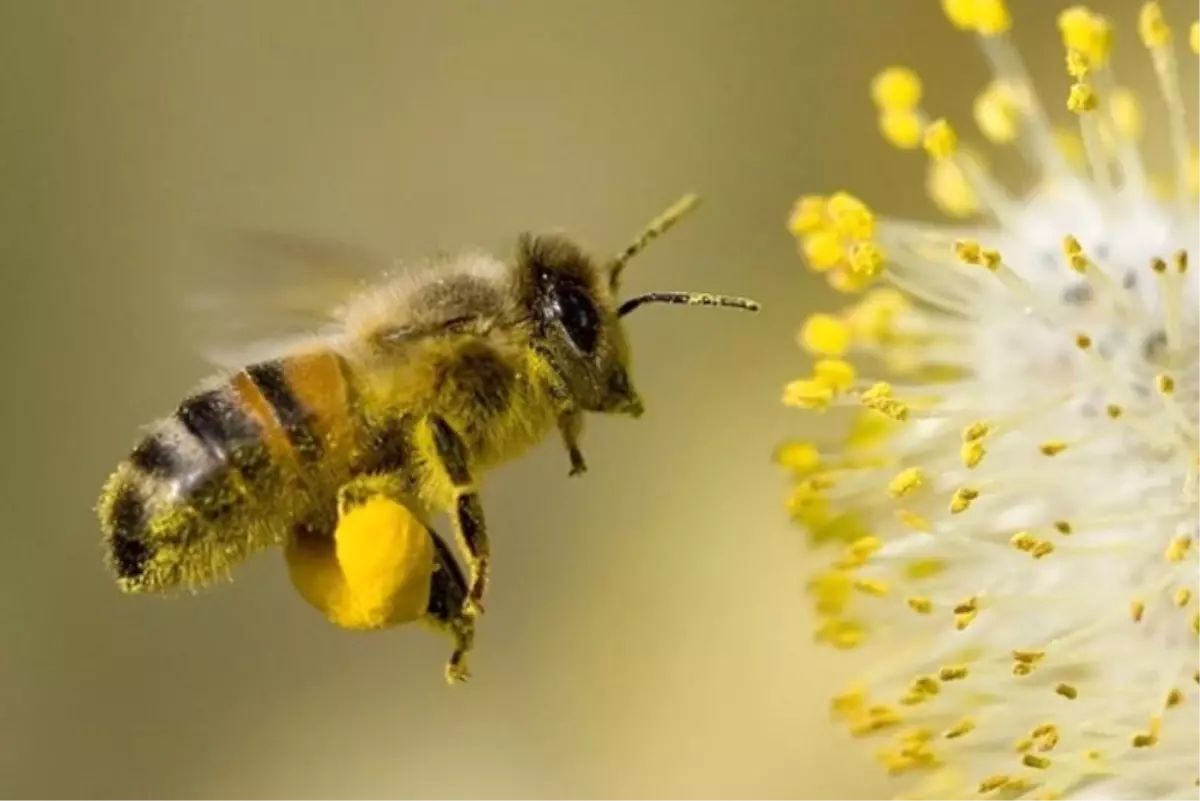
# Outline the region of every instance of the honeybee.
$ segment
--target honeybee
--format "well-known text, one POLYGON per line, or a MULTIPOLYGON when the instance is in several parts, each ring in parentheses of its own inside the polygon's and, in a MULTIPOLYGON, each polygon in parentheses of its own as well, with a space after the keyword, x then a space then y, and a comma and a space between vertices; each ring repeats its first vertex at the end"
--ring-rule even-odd
POLYGON ((120 589, 131 594, 205 587, 251 554, 281 544, 292 582, 302 597, 343 628, 379 628, 420 620, 451 636, 455 646, 446 670, 450 682, 462 681, 490 576, 489 539, 478 489, 482 475, 557 432, 566 450, 572 477, 587 470, 580 444, 585 413, 641 416, 644 405, 630 378, 630 349, 620 320, 645 304, 672 303, 758 310, 748 298, 663 291, 617 300, 621 279, 628 262, 693 208, 699 199, 689 194, 652 221, 632 243, 610 259, 596 260, 562 234, 521 234, 507 260, 476 250, 438 259, 398 277, 376 276, 344 302, 313 285, 294 284, 266 300, 272 316, 307 334, 269 343, 249 356, 224 359, 229 368, 186 398, 170 416, 154 422, 105 484, 98 509, 106 556, 120 589), (468 569, 465 573, 430 521, 439 512, 449 516, 468 569))

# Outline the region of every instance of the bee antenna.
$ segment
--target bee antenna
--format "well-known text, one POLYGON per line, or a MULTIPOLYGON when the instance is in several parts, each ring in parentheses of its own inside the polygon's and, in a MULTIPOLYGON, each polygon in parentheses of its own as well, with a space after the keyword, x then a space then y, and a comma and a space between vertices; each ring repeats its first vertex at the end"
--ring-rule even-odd
POLYGON ((622 303, 618 309, 618 316, 625 316, 644 304, 651 303, 666 303, 696 306, 720 306, 756 312, 761 308, 760 304, 747 298, 703 293, 671 292, 653 292, 631 298, 622 303))
POLYGON ((655 239, 667 231, 684 216, 698 206, 700 199, 698 195, 689 193, 676 202, 648 224, 638 236, 626 248, 613 258, 609 266, 609 285, 615 291, 619 285, 621 274, 630 259, 639 253, 655 239))

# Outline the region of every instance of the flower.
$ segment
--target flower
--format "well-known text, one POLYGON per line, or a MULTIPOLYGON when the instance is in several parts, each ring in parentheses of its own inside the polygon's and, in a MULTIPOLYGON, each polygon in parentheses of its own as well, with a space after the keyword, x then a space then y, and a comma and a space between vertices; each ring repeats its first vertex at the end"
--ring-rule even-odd
POLYGON ((1016 147, 1041 176, 1033 189, 1018 195, 992 176, 952 124, 925 111, 918 76, 899 66, 882 71, 870 87, 882 134, 893 146, 927 153, 929 193, 956 225, 933 225, 882 217, 849 192, 800 198, 787 221, 809 266, 856 300, 847 309, 811 316, 797 338, 815 358, 812 375, 786 385, 783 403, 814 412, 848 408, 855 417, 842 443, 785 442, 775 456, 793 480, 787 508, 813 544, 833 555, 807 583, 817 617, 816 639, 839 649, 876 648, 861 674, 831 705, 855 737, 870 738, 887 772, 913 780, 912 797, 1195 797, 1200 767, 1198 719, 1198 427, 1200 327, 1196 273, 1187 263, 1200 244, 1194 151, 1189 144, 1171 31, 1157 2, 1142 5, 1136 27, 1156 70, 1174 167, 1166 183, 1151 177, 1140 156, 1141 108, 1133 92, 1119 87, 1112 66, 1113 24, 1082 6, 1068 7, 1057 19, 1068 58, 1063 103, 1078 120, 1077 137, 1053 130, 1009 38, 1011 18, 1002 0, 943 0, 953 26, 976 34, 995 77, 973 106, 976 126, 990 143, 1016 147))

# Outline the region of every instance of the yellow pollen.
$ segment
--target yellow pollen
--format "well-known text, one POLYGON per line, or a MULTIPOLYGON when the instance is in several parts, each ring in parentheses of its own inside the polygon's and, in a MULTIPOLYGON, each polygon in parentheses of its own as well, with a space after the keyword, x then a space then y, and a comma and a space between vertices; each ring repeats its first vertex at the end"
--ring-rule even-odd
POLYGON ((1058 532, 1063 535, 1070 535, 1072 532, 1072 527, 1068 521, 1056 521, 1053 525, 1058 532))
POLYGON ((960 631, 965 630, 974 620, 979 614, 973 610, 972 611, 955 614, 955 628, 960 631))
POLYGON ((1165 552, 1165 556, 1168 561, 1177 563, 1182 561, 1190 548, 1191 542, 1191 538, 1187 536, 1177 536, 1171 540, 1165 552))
POLYGON ((1033 669, 1033 665, 1022 663, 1017 663, 1013 665, 1012 670, 1013 675, 1020 677, 1029 675, 1033 669))
POLYGON ((964 614, 977 611, 978 607, 978 599, 975 597, 969 597, 954 607, 953 611, 957 614, 964 614))
POLYGON ((1177 272, 1180 274, 1186 273, 1188 266, 1188 252, 1185 250, 1179 250, 1174 255, 1173 260, 1175 264, 1177 272))
POLYGON ((1043 659, 1046 654, 1042 651, 1026 651, 1014 650, 1011 655, 1016 662, 1024 664, 1035 664, 1043 659))
POLYGON ((1054 552, 1055 548, 1054 544, 1048 541, 1039 541, 1030 552, 1034 559, 1040 559, 1054 552))
POLYGON ((1052 762, 1049 758, 1032 754, 1025 754, 1022 759, 1022 764, 1028 767, 1040 770, 1048 769, 1052 762))
POLYGON ((1200 22, 1195 21, 1190 25, 1189 32, 1189 44, 1190 48, 1194 54, 1200 54, 1200 22))
POLYGON ((989 433, 989 426, 985 423, 981 422, 977 422, 971 424, 963 429, 962 435, 962 439, 964 443, 974 442, 980 440, 989 433))
POLYGON ((980 794, 986 794, 1002 788, 1011 783, 1011 777, 1003 774, 998 774, 987 777, 980 782, 977 789, 980 794))
MULTIPOLYGON (((979 199, 962 168, 958 163, 952 160, 930 161, 927 172, 926 185, 928 194, 942 212, 952 217, 965 218, 976 214, 980 209, 979 199)), ((919 144, 919 130, 917 136, 919 144)))
POLYGON ((963 465, 969 469, 975 468, 982 460, 987 452, 980 441, 971 441, 963 444, 960 449, 960 455, 963 465))
POLYGON ((922 96, 922 86, 919 77, 909 68, 894 66, 883 70, 876 75, 871 84, 871 97, 877 108, 891 110, 913 110, 919 103, 922 96))
POLYGON ((1106 414, 1111 419, 1118 419, 1123 413, 1122 407, 1116 404, 1108 404, 1106 407, 1106 414))
POLYGON ((927 533, 931 530, 931 526, 927 520, 919 515, 909 510, 901 510, 896 511, 896 519, 903 525, 910 530, 927 533))
POLYGON ((1078 690, 1072 685, 1065 683, 1059 683, 1055 689, 1055 693, 1070 700, 1075 700, 1078 696, 1078 690))
POLYGON ((957 137, 949 122, 943 118, 936 120, 928 125, 925 130, 923 140, 924 146, 927 152, 932 158, 940 160, 951 157, 957 149, 957 137))
POLYGON ((966 735, 975 729, 976 725, 971 719, 967 718, 960 721, 953 726, 944 733, 945 739, 956 739, 966 735))
POLYGON ((805 473, 815 469, 820 465, 820 456, 818 450, 813 444, 806 442, 789 442, 777 449, 775 455, 775 462, 785 468, 798 473, 805 473))
POLYGON ((984 248, 980 252, 980 259, 983 266, 990 270, 994 271, 998 269, 1003 259, 998 250, 984 248))
POLYGON ((1141 6, 1138 22, 1139 35, 1144 45, 1149 48, 1157 48, 1166 46, 1170 40, 1170 30, 1165 21, 1160 3, 1151 1, 1145 3, 1141 6))
POLYGON ((1013 141, 1018 134, 1018 111, 1012 90, 1005 83, 993 82, 976 99, 974 105, 974 116, 977 125, 986 138, 995 143, 1001 144, 1013 141))
POLYGON ((871 242, 860 242, 851 248, 849 260, 851 268, 858 274, 870 277, 875 277, 882 273, 886 262, 885 254, 877 245, 871 242))
POLYGON ((814 381, 829 387, 836 392, 845 392, 852 387, 856 379, 856 371, 850 363, 839 359, 820 359, 814 365, 814 381))
POLYGON ((1069 110, 1078 114, 1094 111, 1098 106, 1098 98, 1094 90, 1089 84, 1077 82, 1070 87, 1067 104, 1069 110))
POLYGON ((1025 753, 1031 750, 1034 745, 1033 739, 1028 737, 1024 737, 1014 743, 1014 749, 1019 753, 1025 753))
POLYGON ((889 585, 884 581, 876 579, 857 579, 854 583, 855 588, 861 592, 874 597, 885 597, 889 592, 889 585))
POLYGON ((1011 26, 1011 18, 1005 3, 1001 0, 975 0, 973 25, 975 30, 981 35, 987 37, 998 36, 1008 31, 1011 26))
POLYGON ((1043 455, 1051 457, 1057 455, 1067 449, 1067 443, 1060 441, 1047 441, 1039 446, 1039 449, 1043 455))
POLYGON ((827 213, 835 230, 844 237, 856 240, 867 240, 874 234, 874 217, 868 207, 859 199, 845 192, 838 192, 829 198, 826 208, 827 213))
POLYGON ((1073 78, 1082 81, 1092 70, 1092 64, 1085 54, 1076 50, 1069 50, 1066 59, 1066 66, 1068 74, 1073 78))
POLYGON ((1169 691, 1164 703, 1165 708, 1169 709, 1179 706, 1184 701, 1184 695, 1182 691, 1176 688, 1174 688, 1169 691))
POLYGON ((798 236, 816 231, 823 225, 825 212, 825 201, 823 197, 810 195, 799 198, 794 205, 788 220, 788 228, 794 235, 798 236))
POLYGON ((1094 13, 1082 6, 1073 6, 1060 13, 1058 20, 1064 46, 1082 53, 1091 61, 1102 67, 1110 55, 1112 44, 1112 35, 1111 26, 1107 19, 1094 13))
POLYGON ((1140 622, 1143 618, 1145 611, 1145 605, 1144 601, 1134 599, 1130 605, 1130 613, 1131 619, 1135 622, 1140 622))
POLYGON ((956 490, 953 495, 949 505, 949 509, 951 513, 956 514, 966 511, 974 500, 978 498, 979 494, 979 490, 969 487, 965 487, 956 490))
POLYGON ((1175 381, 1171 376, 1164 374, 1160 374, 1155 377, 1155 385, 1158 392, 1165 396, 1169 396, 1173 394, 1175 389, 1175 381))
POLYGON ((1038 540, 1031 535, 1028 531, 1021 531, 1014 535, 1010 540, 1010 545, 1019 550, 1026 552, 1030 552, 1038 544, 1038 540))
POLYGON ((939 669, 938 677, 942 682, 946 682, 965 679, 968 675, 968 668, 965 666, 946 666, 939 669))
POLYGON ((908 495, 915 491, 923 485, 925 478, 923 473, 919 468, 913 467, 902 471, 889 482, 888 489, 888 495, 894 499, 900 498, 908 495))
POLYGON ((946 565, 944 561, 937 559, 930 558, 915 560, 905 566, 905 578, 915 581, 929 578, 940 574, 946 569, 946 565))
POLYGON ((933 606, 932 602, 929 598, 921 596, 916 596, 906 599, 906 603, 911 609, 919 614, 926 615, 933 613, 933 606))
POLYGON ((879 550, 882 546, 882 541, 875 537, 871 536, 867 536, 858 539, 851 543, 848 550, 852 556, 864 560, 879 550))
POLYGON ((1036 726, 1031 733, 1031 737, 1036 738, 1041 738, 1053 734, 1057 735, 1057 725, 1050 723, 1046 723, 1036 726))
POLYGON ((802 253, 812 270, 819 272, 825 272, 837 266, 846 259, 846 250, 838 233, 830 228, 820 228, 804 235, 802 246, 802 253))
POLYGON ((954 248, 956 257, 963 263, 971 265, 977 265, 981 263, 981 245, 977 242, 973 240, 960 240, 955 243, 954 248))
POLYGON ((1164 259, 1156 257, 1151 260, 1151 267, 1152 271, 1158 274, 1164 274, 1167 270, 1167 265, 1164 259))
POLYGON ((1197 612, 1192 615, 1190 622, 1190 630, 1193 635, 1200 635, 1200 612, 1197 612))
POLYGON ((1191 599, 1191 591, 1187 588, 1180 588, 1175 592, 1174 601, 1177 607, 1182 608, 1187 606, 1191 599))
POLYGON ((920 145, 922 140, 921 118, 915 111, 887 109, 881 112, 879 116, 879 125, 880 131, 887 142, 898 149, 907 150, 914 149, 920 145))
POLYGON ((813 410, 818 410, 827 408, 834 398, 833 390, 818 381, 804 380, 788 382, 784 389, 783 400, 784 406, 813 410))
POLYGON ((804 325, 801 336, 804 347, 812 353, 830 356, 840 356, 848 350, 851 342, 850 330, 845 322, 831 315, 819 313, 810 316, 804 325))
POLYGON ((1065 255, 1069 256, 1081 253, 1083 252, 1082 244, 1079 241, 1074 235, 1067 235, 1063 241, 1063 251, 1065 255))
POLYGON ((929 676, 919 676, 911 683, 910 688, 912 691, 932 696, 940 693, 940 686, 936 678, 929 676))
POLYGON ((1131 745, 1135 748, 1144 748, 1151 747, 1157 744, 1158 740, 1158 734, 1152 733, 1143 733, 1135 734, 1131 739, 1131 745))
POLYGON ((1092 339, 1087 334, 1076 334, 1075 343, 1078 348, 1082 350, 1086 350, 1090 348, 1092 344, 1092 339))

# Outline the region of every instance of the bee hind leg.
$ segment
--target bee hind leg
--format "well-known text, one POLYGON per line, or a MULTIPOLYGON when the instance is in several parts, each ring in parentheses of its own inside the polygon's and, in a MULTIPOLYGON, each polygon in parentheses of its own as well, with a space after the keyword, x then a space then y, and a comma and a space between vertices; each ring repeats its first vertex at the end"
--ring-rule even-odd
POLYGON ((464 576, 450 549, 441 538, 431 528, 430 533, 434 546, 435 557, 429 602, 425 619, 429 626, 446 634, 454 640, 454 649, 446 666, 446 677, 449 684, 464 682, 471 676, 467 665, 467 657, 473 647, 475 631, 475 621, 463 611, 468 592, 468 587, 464 576))
POLYGON ((460 540, 468 556, 471 579, 463 610, 466 615, 474 617, 480 614, 489 576, 490 548, 481 501, 469 467, 469 452, 462 438, 442 417, 434 416, 428 420, 432 430, 435 455, 454 489, 455 503, 452 514, 460 540))

